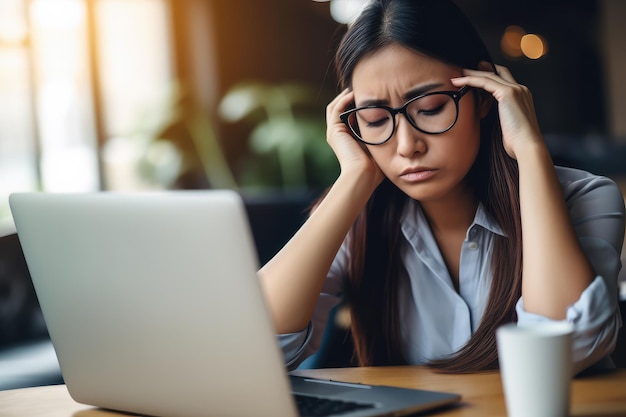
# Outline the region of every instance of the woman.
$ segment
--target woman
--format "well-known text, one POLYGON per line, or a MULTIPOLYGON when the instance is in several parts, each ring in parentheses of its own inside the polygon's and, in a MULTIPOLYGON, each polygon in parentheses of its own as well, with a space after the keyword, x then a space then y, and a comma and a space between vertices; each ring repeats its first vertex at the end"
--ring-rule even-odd
POLYGON ((538 126, 529 90, 516 82, 506 68, 495 66, 474 28, 452 2, 440 0, 375 0, 346 32, 336 54, 336 68, 344 89, 327 107, 327 139, 341 165, 340 175, 303 226, 286 245, 259 273, 288 362, 293 365, 318 349, 329 310, 343 298, 349 306, 354 352, 358 365, 426 364, 448 372, 474 372, 498 367, 494 330, 503 323, 566 320, 575 324, 574 355, 576 372, 596 363, 608 367, 620 323, 617 301, 617 281, 624 230, 624 201, 618 188, 608 179, 577 170, 554 167, 538 126))

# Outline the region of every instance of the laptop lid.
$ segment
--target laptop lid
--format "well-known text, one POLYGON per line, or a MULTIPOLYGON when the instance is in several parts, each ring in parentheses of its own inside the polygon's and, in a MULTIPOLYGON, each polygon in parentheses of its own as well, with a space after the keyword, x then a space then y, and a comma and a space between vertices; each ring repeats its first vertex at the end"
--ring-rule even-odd
POLYGON ((434 408, 459 400, 458 394, 350 384, 294 377, 288 378, 256 273, 258 264, 242 197, 231 189, 132 194, 122 193, 18 193, 10 196, 10 205, 33 282, 68 390, 77 402, 110 409, 159 416, 177 416, 288 417, 297 415, 292 393, 374 403, 374 408, 356 411, 345 416, 401 415, 434 408))
POLYGON ((34 285, 68 390, 76 401, 100 407, 153 415, 206 416, 209 409, 213 416, 250 416, 254 415, 291 416, 296 415, 283 362, 256 278, 256 258, 241 199, 232 191, 132 194, 95 193, 91 194, 15 194, 10 197, 10 205, 34 285))

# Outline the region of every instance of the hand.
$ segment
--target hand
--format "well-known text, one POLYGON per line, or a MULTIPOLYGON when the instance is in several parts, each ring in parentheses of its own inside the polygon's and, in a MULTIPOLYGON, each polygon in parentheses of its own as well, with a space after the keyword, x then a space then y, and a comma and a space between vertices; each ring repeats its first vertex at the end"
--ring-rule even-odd
POLYGON ((490 93, 497 101, 504 147, 509 156, 516 159, 522 147, 531 144, 539 144, 545 146, 536 117, 532 95, 527 87, 516 82, 507 67, 496 65, 497 74, 490 71, 470 70, 463 70, 464 77, 455 78, 451 80, 454 85, 459 86, 467 85, 480 88, 490 93))
POLYGON ((348 173, 351 175, 357 175, 365 180, 371 179, 376 186, 384 179, 382 172, 369 153, 366 146, 357 141, 352 135, 347 127, 340 119, 339 115, 346 110, 349 105, 354 99, 354 93, 347 89, 339 94, 332 102, 328 104, 326 111, 327 125, 327 141, 333 150, 338 159, 342 173, 348 173))

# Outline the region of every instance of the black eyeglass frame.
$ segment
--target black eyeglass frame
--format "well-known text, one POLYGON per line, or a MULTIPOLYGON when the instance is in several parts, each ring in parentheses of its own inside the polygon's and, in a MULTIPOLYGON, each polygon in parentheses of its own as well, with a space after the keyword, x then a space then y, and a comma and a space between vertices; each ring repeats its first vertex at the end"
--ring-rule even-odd
POLYGON ((363 106, 346 111, 340 114, 340 119, 349 129, 357 140, 365 144, 374 146, 381 145, 387 142, 394 136, 397 124, 396 119, 396 114, 403 114, 405 117, 414 128, 422 133, 435 135, 444 133, 450 130, 456 123, 458 119, 459 109, 459 100, 472 88, 468 85, 462 87, 457 91, 438 91, 426 93, 415 97, 409 100, 401 107, 395 108, 383 105, 373 105, 363 106), (422 129, 416 124, 412 118, 407 116, 406 111, 409 105, 418 100, 433 95, 447 95, 453 99, 456 107, 456 115, 454 121, 446 128, 440 131, 430 132, 422 129), (365 142, 352 127, 349 122, 350 115, 362 109, 383 109, 389 112, 392 117, 393 128, 388 138, 381 142, 375 143, 365 142))

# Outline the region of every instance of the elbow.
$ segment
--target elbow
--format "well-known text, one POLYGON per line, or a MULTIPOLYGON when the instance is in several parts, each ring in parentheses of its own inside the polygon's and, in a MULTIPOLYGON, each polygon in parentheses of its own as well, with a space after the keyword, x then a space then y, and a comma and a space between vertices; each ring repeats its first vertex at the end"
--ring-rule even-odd
POLYGON ((615 367, 609 357, 614 351, 617 343, 619 331, 622 324, 618 310, 616 314, 612 315, 600 328, 594 329, 587 329, 583 331, 576 332, 573 349, 573 376, 589 368, 604 368, 615 367))

